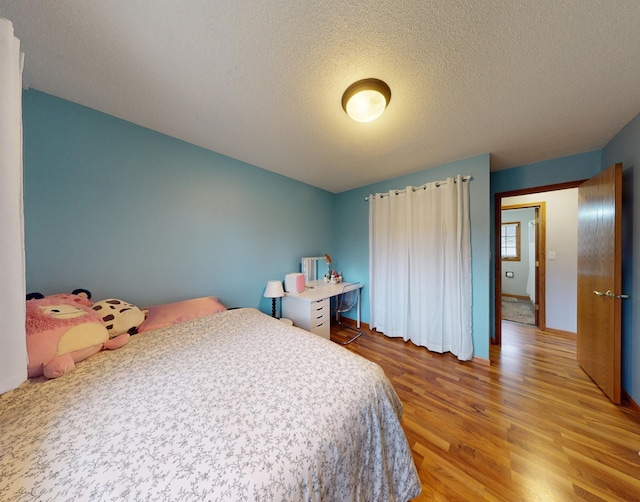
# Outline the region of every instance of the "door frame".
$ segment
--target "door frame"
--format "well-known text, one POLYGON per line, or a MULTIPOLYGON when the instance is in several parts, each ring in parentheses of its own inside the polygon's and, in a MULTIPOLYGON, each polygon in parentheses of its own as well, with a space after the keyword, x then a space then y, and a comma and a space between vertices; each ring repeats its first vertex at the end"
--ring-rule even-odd
MULTIPOLYGON (((534 209, 535 219, 536 224, 535 229, 535 258, 536 262, 535 273, 535 290, 534 294, 535 322, 535 327, 543 331, 546 327, 546 297, 545 293, 546 275, 546 263, 544 259, 546 252, 546 203, 543 201, 531 202, 512 204, 500 208, 501 212, 505 211, 521 209, 534 209)), ((502 286, 502 260, 500 259, 501 264, 500 278, 502 286)), ((500 293, 500 298, 502 298, 502 287, 500 293)), ((497 251, 495 256, 498 257, 497 251)))
MULTIPOLYGON (((502 340, 502 318, 501 297, 502 293, 501 260, 499 259, 500 241, 501 236, 500 233, 502 221, 501 215, 502 199, 508 197, 533 194, 573 188, 576 188, 583 183, 585 179, 562 183, 496 193, 494 196, 494 326, 494 337, 490 341, 491 344, 501 346, 502 340)), ((540 326, 538 329, 543 330, 540 326)))

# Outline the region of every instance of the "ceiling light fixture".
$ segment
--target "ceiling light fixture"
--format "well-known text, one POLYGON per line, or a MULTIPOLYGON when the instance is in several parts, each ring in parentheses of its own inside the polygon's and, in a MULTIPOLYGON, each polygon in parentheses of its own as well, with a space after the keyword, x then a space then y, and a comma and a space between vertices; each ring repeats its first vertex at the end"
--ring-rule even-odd
POLYGON ((344 93, 342 99, 342 106, 350 118, 359 122, 369 122, 376 119, 383 113, 391 98, 391 91, 388 85, 379 79, 370 78, 358 81, 349 86, 344 93))

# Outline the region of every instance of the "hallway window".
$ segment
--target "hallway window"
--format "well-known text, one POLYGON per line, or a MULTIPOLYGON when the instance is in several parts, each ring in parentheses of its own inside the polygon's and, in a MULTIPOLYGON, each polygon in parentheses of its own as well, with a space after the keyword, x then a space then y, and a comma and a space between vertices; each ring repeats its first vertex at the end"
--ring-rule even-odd
POLYGON ((520 261, 520 222, 508 222, 502 223, 501 234, 501 256, 503 261, 520 261))

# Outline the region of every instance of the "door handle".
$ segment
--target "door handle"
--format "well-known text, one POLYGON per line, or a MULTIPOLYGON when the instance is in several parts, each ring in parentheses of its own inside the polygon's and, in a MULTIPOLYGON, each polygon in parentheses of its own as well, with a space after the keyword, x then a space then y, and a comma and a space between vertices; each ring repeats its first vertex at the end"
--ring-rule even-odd
POLYGON ((630 299, 629 295, 621 294, 618 295, 614 294, 609 290, 605 292, 598 291, 594 290, 593 293, 598 296, 605 296, 609 298, 624 299, 630 299))

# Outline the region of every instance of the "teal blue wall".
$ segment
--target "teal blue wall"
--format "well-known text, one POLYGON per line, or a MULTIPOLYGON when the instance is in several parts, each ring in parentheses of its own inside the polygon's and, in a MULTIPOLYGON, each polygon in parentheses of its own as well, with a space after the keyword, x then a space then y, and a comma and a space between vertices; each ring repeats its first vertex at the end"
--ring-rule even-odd
POLYGON ((362 320, 368 323, 370 318, 368 286, 369 282, 368 219, 368 204, 364 199, 368 194, 421 185, 427 182, 453 177, 459 174, 473 176, 470 185, 470 203, 472 238, 473 312, 473 332, 474 356, 489 359, 489 298, 487 294, 489 287, 489 249, 491 239, 489 229, 489 202, 490 196, 489 177, 489 154, 483 155, 381 182, 338 194, 335 200, 335 234, 334 245, 336 260, 334 268, 342 272, 346 280, 363 282, 362 320))
POLYGON ((94 299, 120 297, 140 306, 206 295, 218 295, 226 306, 252 306, 270 313, 270 301, 262 297, 267 280, 283 278, 286 273, 298 271, 300 256, 331 254, 334 194, 212 152, 55 97, 32 90, 24 92, 24 175, 27 290, 51 294, 82 287, 92 291, 94 299))
POLYGON ((140 306, 205 295, 218 295, 226 306, 255 306, 268 313, 271 305, 262 295, 267 280, 283 278, 286 273, 299 270, 299 257, 329 254, 336 258, 333 266, 348 279, 364 282, 363 320, 368 323, 368 207, 363 199, 368 193, 423 183, 460 174, 472 175, 471 194, 474 294, 474 355, 488 359, 488 272, 489 155, 485 155, 336 195, 52 96, 34 90, 24 92, 25 192, 25 227, 27 290, 51 294, 81 287, 91 290, 95 299, 118 296, 140 306))
POLYGON ((622 240, 622 292, 631 296, 629 300, 622 300, 622 387, 633 399, 635 403, 640 404, 640 318, 632 313, 640 311, 640 218, 636 217, 638 210, 634 208, 635 193, 640 198, 640 177, 635 176, 635 169, 640 168, 640 115, 638 115, 621 130, 605 147, 602 154, 602 170, 616 163, 623 163, 622 240))
POLYGON ((600 172, 601 158, 601 149, 569 156, 562 157, 516 167, 491 173, 491 194, 556 184, 587 179, 600 172))

